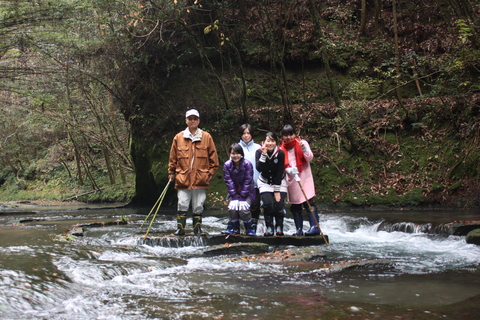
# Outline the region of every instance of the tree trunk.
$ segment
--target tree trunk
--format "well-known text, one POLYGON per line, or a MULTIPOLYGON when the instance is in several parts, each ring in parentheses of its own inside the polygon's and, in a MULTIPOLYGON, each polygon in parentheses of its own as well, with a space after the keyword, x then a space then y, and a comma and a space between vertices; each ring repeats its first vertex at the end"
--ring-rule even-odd
POLYGON ((18 171, 19 171, 19 169, 15 167, 10 158, 8 154, 6 153, 4 153, 4 157, 7 163, 11 168, 15 175, 17 175, 18 171))
POLYGON ((401 61, 400 50, 398 36, 398 30, 397 7, 397 0, 392 0, 393 9, 394 31, 395 58, 396 68, 396 97, 399 104, 401 108, 405 111, 406 115, 405 114, 405 119, 409 119, 409 113, 403 104, 403 100, 401 88, 402 87, 401 80, 401 66, 400 68, 401 61))
POLYGON ((367 7, 366 0, 361 0, 361 17, 360 30, 360 34, 361 36, 365 36, 366 34, 366 25, 367 17, 366 19, 367 13, 366 14, 367 7))
POLYGON ((110 157, 108 151, 106 147, 103 147, 102 151, 103 151, 104 156, 107 168, 108 176, 109 176, 110 184, 113 185, 115 184, 115 176, 114 171, 111 164, 110 157))
POLYGON ((378 36, 380 32, 379 27, 380 29, 380 15, 382 7, 382 3, 381 0, 374 0, 374 8, 375 6, 374 13, 374 22, 375 36, 378 36))
POLYGON ((325 53, 325 47, 322 43, 324 39, 320 21, 318 17, 318 13, 315 4, 313 0, 309 1, 310 6, 310 10, 315 27, 318 34, 319 43, 316 44, 318 49, 321 53, 321 57, 324 63, 327 73, 328 80, 332 95, 334 99, 337 111, 340 117, 345 125, 346 129, 346 135, 351 147, 350 152, 352 153, 356 153, 358 149, 358 144, 355 137, 354 131, 351 124, 351 121, 347 119, 347 117, 343 111, 342 104, 339 95, 337 85, 333 78, 333 74, 331 70, 330 65, 329 58, 327 53, 325 53))

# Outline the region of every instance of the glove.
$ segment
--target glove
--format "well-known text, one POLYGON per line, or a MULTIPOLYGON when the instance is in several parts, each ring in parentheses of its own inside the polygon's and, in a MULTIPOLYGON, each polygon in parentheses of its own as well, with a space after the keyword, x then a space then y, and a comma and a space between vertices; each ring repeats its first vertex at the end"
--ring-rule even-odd
POLYGON ((292 175, 297 174, 299 173, 297 167, 289 167, 291 168, 287 168, 286 167, 285 172, 288 174, 292 175))
POLYGON ((300 181, 301 180, 298 174, 299 173, 295 174, 294 178, 295 180, 296 181, 300 181))
POLYGON ((239 201, 238 204, 238 209, 242 211, 245 211, 250 209, 250 206, 247 201, 239 201))
POLYGON ((239 201, 237 200, 231 200, 228 206, 228 210, 230 211, 234 211, 238 210, 239 201))

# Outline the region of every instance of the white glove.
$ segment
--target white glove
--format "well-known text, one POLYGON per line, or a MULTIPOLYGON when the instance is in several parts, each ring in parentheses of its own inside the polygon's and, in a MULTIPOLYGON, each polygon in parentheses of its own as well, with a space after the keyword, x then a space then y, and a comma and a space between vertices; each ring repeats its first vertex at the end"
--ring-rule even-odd
POLYGON ((237 200, 231 200, 228 206, 228 210, 233 211, 239 210, 238 209, 239 201, 237 200))
POLYGON ((241 201, 237 202, 239 203, 239 210, 244 211, 249 210, 250 208, 250 206, 247 201, 241 201))
POLYGON ((297 174, 299 173, 297 167, 289 167, 291 168, 287 168, 286 167, 285 172, 288 174, 292 175, 297 174))
POLYGON ((294 178, 295 180, 296 181, 300 181, 301 180, 298 174, 299 173, 295 174, 294 178))

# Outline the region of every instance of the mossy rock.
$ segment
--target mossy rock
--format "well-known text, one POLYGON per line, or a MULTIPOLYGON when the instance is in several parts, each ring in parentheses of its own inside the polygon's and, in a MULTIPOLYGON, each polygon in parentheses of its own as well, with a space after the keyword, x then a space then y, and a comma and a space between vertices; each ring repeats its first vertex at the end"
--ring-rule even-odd
POLYGON ((435 228, 436 233, 443 234, 461 236, 466 236, 472 231, 476 230, 480 230, 480 221, 455 221, 450 223, 444 224, 442 224, 435 228))
POLYGON ((470 244, 473 244, 480 245, 480 229, 475 229, 471 231, 466 235, 466 242, 470 244))

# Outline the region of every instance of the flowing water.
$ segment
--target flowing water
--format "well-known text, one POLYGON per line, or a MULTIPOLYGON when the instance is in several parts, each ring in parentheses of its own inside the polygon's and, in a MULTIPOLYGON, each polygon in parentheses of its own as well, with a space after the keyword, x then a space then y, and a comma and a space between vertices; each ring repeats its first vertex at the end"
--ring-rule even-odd
MULTIPOLYGON (((173 239, 167 246, 147 246, 142 239, 148 225, 140 227, 149 209, 105 208, 91 206, 87 208, 69 207, 31 207, 27 211, 0 207, 0 319, 321 319, 477 319, 480 293, 480 247, 466 243, 464 237, 433 234, 432 226, 457 220, 477 220, 480 213, 473 211, 438 210, 329 212, 321 215, 322 232, 329 236, 330 246, 323 246, 325 260, 297 265, 254 262, 231 256, 208 257, 201 255, 206 248, 201 239, 180 247, 173 239), (77 223, 106 222, 120 219, 129 218, 129 224, 86 228, 83 236, 67 242, 60 236, 77 223), (333 271, 324 268, 325 263, 385 259, 391 262, 390 267, 372 265, 364 267, 333 271)), ((175 212, 161 211, 152 226, 149 236, 169 235, 176 229, 175 212)), ((217 210, 204 213, 204 231, 217 234, 227 226, 227 212, 217 210)), ((294 231, 293 220, 287 216, 285 230, 287 234, 294 231)), ((187 219, 187 232, 191 232, 191 219, 187 219)), ((263 232, 264 226, 260 222, 258 234, 263 232)))

